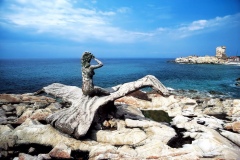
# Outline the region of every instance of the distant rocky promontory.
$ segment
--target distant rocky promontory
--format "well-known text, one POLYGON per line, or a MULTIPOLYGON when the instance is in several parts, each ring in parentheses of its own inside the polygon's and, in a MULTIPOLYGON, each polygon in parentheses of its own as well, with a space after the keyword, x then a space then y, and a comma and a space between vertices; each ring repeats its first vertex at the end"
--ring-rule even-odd
POLYGON ((221 46, 216 48, 216 55, 214 56, 195 56, 197 55, 192 56, 176 58, 175 61, 176 63, 193 64, 227 64, 229 60, 228 59, 227 55, 226 54, 226 48, 225 46, 221 46))

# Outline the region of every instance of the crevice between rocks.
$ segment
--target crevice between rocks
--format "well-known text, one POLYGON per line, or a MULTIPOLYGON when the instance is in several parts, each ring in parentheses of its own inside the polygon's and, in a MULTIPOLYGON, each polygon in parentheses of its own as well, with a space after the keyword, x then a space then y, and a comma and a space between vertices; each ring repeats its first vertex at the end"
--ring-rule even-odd
POLYGON ((25 153, 30 155, 35 156, 39 154, 48 154, 52 149, 52 147, 50 146, 46 146, 38 144, 21 144, 19 145, 14 145, 13 147, 9 147, 7 151, 3 150, 1 150, 2 156, 2 158, 8 160, 8 159, 12 159, 14 157, 18 157, 19 153, 25 153))
POLYGON ((183 132, 186 132, 187 130, 183 128, 178 128, 174 125, 170 126, 174 129, 177 134, 177 135, 170 140, 167 144, 169 146, 173 148, 182 148, 184 144, 190 144, 196 139, 194 139, 190 137, 186 137, 184 138, 183 136, 183 132))
MULTIPOLYGON (((53 149, 52 146, 48 146, 37 144, 19 144, 21 145, 16 145, 13 147, 8 148, 8 150, 6 151, 0 148, 0 152, 1 154, 0 158, 3 160, 9 160, 14 158, 12 157, 18 157, 20 153, 24 153, 33 156, 37 156, 40 154, 47 154, 53 149)), ((89 159, 89 152, 82 151, 78 150, 72 150, 71 153, 71 158, 68 159, 72 159, 87 160, 89 159)), ((62 158, 55 158, 51 157, 51 160, 58 160, 62 158)))

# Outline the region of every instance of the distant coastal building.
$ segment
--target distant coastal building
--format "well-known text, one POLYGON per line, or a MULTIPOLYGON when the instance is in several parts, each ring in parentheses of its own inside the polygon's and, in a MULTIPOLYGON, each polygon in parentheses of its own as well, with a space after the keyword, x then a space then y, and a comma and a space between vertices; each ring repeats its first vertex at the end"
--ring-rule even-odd
POLYGON ((220 59, 227 59, 226 51, 226 47, 224 46, 220 46, 216 48, 216 57, 220 59))
POLYGON ((240 62, 240 56, 230 56, 232 57, 228 57, 228 62, 240 62))

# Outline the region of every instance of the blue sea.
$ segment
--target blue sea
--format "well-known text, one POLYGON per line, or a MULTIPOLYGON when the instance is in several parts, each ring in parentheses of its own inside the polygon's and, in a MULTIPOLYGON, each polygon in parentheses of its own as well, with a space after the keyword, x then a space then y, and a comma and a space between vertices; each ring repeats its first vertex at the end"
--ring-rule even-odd
MULTIPOLYGON (((106 88, 127 82, 134 81, 146 75, 150 74, 155 76, 167 87, 179 91, 191 93, 200 93, 205 96, 212 93, 232 98, 240 98, 240 87, 235 87, 235 80, 240 77, 240 66, 222 65, 200 64, 183 64, 169 63, 168 61, 174 59, 100 59, 104 64, 103 68, 95 69, 94 84, 106 88)), ((0 93, 26 93, 35 92, 52 83, 61 83, 81 87, 81 68, 80 59, 27 59, 23 60, 0 60, 0 93)))

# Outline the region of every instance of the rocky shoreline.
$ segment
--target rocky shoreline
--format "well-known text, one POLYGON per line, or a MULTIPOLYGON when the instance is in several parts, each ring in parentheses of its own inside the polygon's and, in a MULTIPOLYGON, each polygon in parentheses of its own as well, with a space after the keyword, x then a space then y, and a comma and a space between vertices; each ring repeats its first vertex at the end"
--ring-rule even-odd
MULTIPOLYGON (((240 99, 227 99, 204 97, 205 98, 197 97, 191 98, 179 95, 175 95, 163 96, 155 92, 144 93, 140 91, 135 92, 114 101, 114 105, 98 110, 91 127, 86 136, 76 139, 57 130, 46 122, 46 118, 53 113, 62 109, 67 108, 71 105, 69 101, 60 96, 47 94, 42 91, 37 93, 19 94, 0 94, 0 155, 1 159, 34 159, 38 160, 45 159, 176 159, 238 159, 240 156, 240 99), (145 117, 141 110, 147 111, 151 110, 156 111, 165 111, 171 118, 170 123, 166 122, 157 122, 145 117)), ((79 88, 71 86, 78 91, 79 88)))

